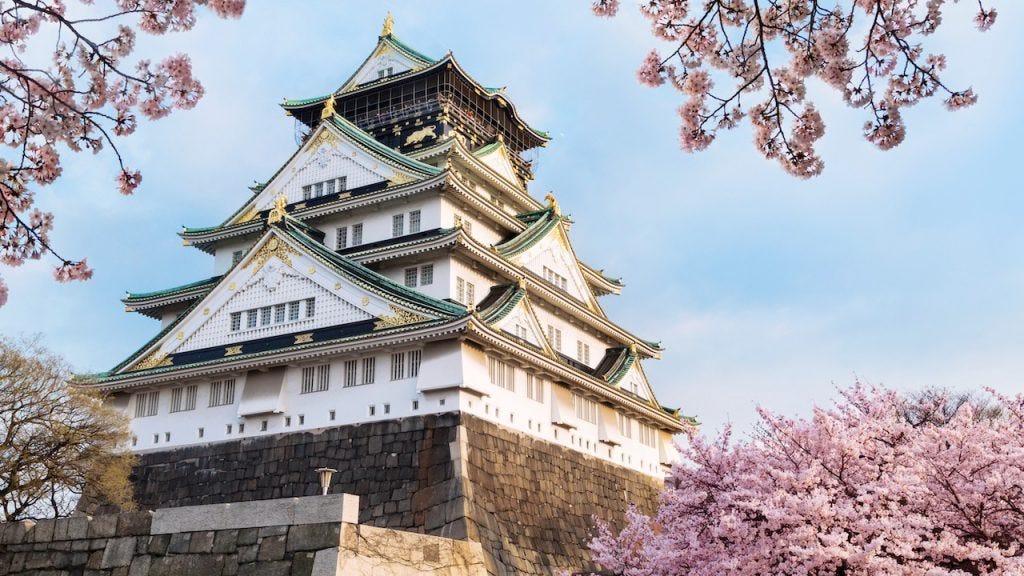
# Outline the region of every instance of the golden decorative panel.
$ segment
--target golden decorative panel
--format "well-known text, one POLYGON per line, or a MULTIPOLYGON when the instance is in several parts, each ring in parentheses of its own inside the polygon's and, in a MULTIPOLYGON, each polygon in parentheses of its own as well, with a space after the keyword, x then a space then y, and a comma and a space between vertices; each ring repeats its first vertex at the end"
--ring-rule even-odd
POLYGON ((255 267, 252 273, 255 275, 266 263, 272 257, 276 257, 287 265, 292 266, 290 255, 298 253, 276 237, 272 237, 261 247, 249 261, 245 268, 255 263, 255 267))
POLYGON ((230 346, 225 348, 224 356, 229 356, 238 355, 242 353, 242 345, 235 346, 230 346))
POLYGON ((294 344, 309 343, 313 341, 313 334, 311 331, 310 333, 300 334, 295 336, 295 340, 294 344))
POLYGON ((139 371, 159 367, 168 366, 172 365, 172 359, 168 356, 169 355, 158 350, 153 352, 132 367, 131 371, 139 371))
POLYGON ((389 304, 392 315, 381 315, 374 326, 374 330, 379 330, 432 320, 429 317, 399 308, 393 304, 389 304))
POLYGON ((328 145, 332 148, 336 148, 338 141, 337 137, 331 130, 322 130, 313 141, 311 145, 311 151, 314 152, 324 145, 328 145))

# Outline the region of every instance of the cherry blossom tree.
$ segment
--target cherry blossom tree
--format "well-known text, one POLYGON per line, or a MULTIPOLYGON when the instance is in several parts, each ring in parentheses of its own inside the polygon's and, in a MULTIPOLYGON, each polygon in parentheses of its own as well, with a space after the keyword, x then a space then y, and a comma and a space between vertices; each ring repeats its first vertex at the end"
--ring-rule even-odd
MULTIPOLYGON (((183 54, 171 55, 157 63, 146 60, 129 61, 136 45, 136 29, 149 34, 189 30, 195 25, 198 7, 204 6, 220 17, 240 17, 246 0, 112 0, 96 7, 93 0, 0 0, 0 116, 0 132, 6 152, 0 154, 0 263, 13 267, 48 254, 57 260, 54 277, 59 282, 88 279, 93 274, 84 257, 77 261, 59 254, 49 241, 54 216, 35 207, 35 195, 39 187, 51 184, 61 175, 61 153, 87 151, 97 154, 107 148, 118 164, 117 187, 122 194, 131 194, 141 182, 141 173, 126 166, 114 140, 135 131, 140 117, 154 121, 177 109, 191 109, 203 95, 203 87, 193 76, 189 58, 183 54)), ((0 307, 7 301, 8 289, 0 275, 0 307)))
POLYGON ((749 440, 731 443, 729 430, 710 441, 694 435, 685 451, 685 461, 673 467, 654 519, 633 511, 620 532, 601 522, 591 546, 595 560, 614 573, 626 575, 835 575, 951 576, 1024 574, 1024 396, 1009 398, 990 392, 992 399, 985 403, 934 392, 908 398, 888 389, 858 384, 841 392, 841 398, 831 409, 817 408, 809 419, 790 419, 762 410, 759 430, 749 440))
MULTIPOLYGON (((952 88, 941 80, 947 61, 943 54, 927 52, 921 41, 941 27, 946 0, 738 0, 640 0, 640 10, 651 22, 654 36, 677 45, 673 51, 664 55, 652 49, 637 73, 640 83, 656 87, 668 82, 686 96, 678 112, 681 118, 680 140, 683 151, 692 152, 708 148, 720 130, 734 128, 747 116, 754 129, 754 145, 764 157, 777 160, 787 172, 804 179, 821 173, 824 165, 814 146, 824 133, 825 125, 814 103, 807 96, 807 81, 816 78, 841 93, 848 106, 865 110, 869 118, 864 125, 864 138, 885 151, 902 143, 906 130, 901 111, 929 97, 940 95, 950 111, 975 104, 978 96, 969 88, 952 88)), ((990 29, 998 13, 980 0, 963 0, 978 3, 974 23, 981 32, 990 29)), ((598 16, 614 16, 619 8, 619 0, 598 0, 591 5, 598 16)))

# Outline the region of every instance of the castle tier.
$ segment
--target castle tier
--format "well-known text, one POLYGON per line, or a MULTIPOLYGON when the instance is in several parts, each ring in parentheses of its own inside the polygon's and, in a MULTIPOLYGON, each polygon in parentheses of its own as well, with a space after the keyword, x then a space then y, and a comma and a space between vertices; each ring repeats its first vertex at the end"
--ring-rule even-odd
POLYGON ((522 154, 546 143, 548 135, 527 125, 501 90, 484 87, 466 74, 451 54, 435 61, 404 45, 387 26, 370 56, 339 89, 325 96, 283 103, 300 128, 302 142, 292 157, 219 226, 182 230, 183 243, 213 255, 213 277, 160 291, 128 294, 125 309, 160 320, 163 330, 113 369, 81 381, 109 393, 108 401, 131 417, 134 451, 149 452, 235 439, 451 412, 462 413, 656 477, 676 458, 671 437, 685 428, 678 411, 659 405, 642 364, 661 355, 661 346, 632 334, 607 318, 597 298, 620 293, 624 284, 579 260, 569 239, 570 221, 550 194, 544 204, 529 194, 530 166, 522 154))

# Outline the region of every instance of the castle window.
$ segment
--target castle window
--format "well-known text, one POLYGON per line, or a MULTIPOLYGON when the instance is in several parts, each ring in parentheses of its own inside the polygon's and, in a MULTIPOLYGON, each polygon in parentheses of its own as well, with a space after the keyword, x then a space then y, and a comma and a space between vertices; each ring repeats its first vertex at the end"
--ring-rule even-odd
POLYGON ((247 328, 252 328, 256 327, 257 323, 257 309, 249 310, 246 312, 247 317, 247 328))
POLYGON ((392 237, 398 237, 404 235, 404 214, 397 214, 393 216, 393 224, 392 237))
POLYGON ((409 213, 409 234, 419 233, 421 226, 421 210, 416 210, 409 213))
POLYGON ((375 380, 375 357, 368 357, 363 359, 363 363, 362 384, 366 385, 369 384, 373 384, 375 380))
POLYGON ((389 403, 385 403, 383 406, 383 407, 384 414, 389 414, 390 412, 390 405, 389 403))
POLYGON ((391 381, 405 379, 405 351, 392 354, 391 362, 391 381))
POLYGON ((299 317, 299 312, 300 304, 298 301, 288 302, 288 320, 291 321, 297 320, 299 317))
POLYGON ((527 328, 517 323, 514 327, 515 332, 515 336, 523 340, 527 340, 528 332, 527 328))
POLYGON ((638 423, 639 433, 639 441, 643 444, 650 447, 656 447, 657 441, 657 432, 654 427, 643 423, 638 423))
POLYGON ((171 433, 169 432, 165 432, 165 441, 168 442, 171 440, 171 433))
POLYGON ((455 300, 461 303, 465 303, 465 280, 460 277, 456 277, 456 295, 455 300))
POLYGON ((528 398, 538 402, 543 402, 543 397, 544 381, 540 378, 538 378, 532 374, 526 374, 527 394, 528 398))
POLYGON ((336 249, 339 250, 347 248, 348 232, 348 227, 339 227, 336 231, 336 249))
POLYGON ((245 423, 243 422, 238 424, 238 433, 240 434, 244 433, 245 427, 245 423))
POLYGON ((303 394, 328 390, 329 382, 330 364, 326 364, 313 367, 305 367, 302 369, 301 390, 303 394))
POLYGON ((309 318, 314 316, 315 312, 315 298, 308 298, 305 300, 306 306, 306 317, 309 318))
POLYGON ((260 309, 260 325, 266 326, 271 324, 272 316, 272 307, 268 306, 260 309))
POLYGON ((573 399, 574 411, 577 418, 584 421, 595 424, 597 423, 597 404, 596 402, 577 393, 573 393, 572 397, 573 399))
POLYGON ((286 416, 284 419, 284 426, 286 427, 290 427, 291 425, 291 416, 286 416))
POLYGON ((199 427, 198 430, 198 438, 203 438, 205 434, 205 430, 203 427, 199 427))
POLYGON ((261 431, 267 431, 268 429, 268 421, 266 420, 262 420, 261 423, 261 431))
POLYGON ((155 444, 159 443, 160 436, 158 435, 160 434, 154 434, 153 437, 153 443, 155 444))
POLYGON ((408 353, 409 355, 409 377, 418 377, 421 361, 421 350, 413 350, 408 353))
POLYGON ((330 410, 329 413, 329 419, 330 421, 334 421, 336 418, 336 411, 334 410, 330 410))
POLYGON ((363 241, 363 223, 359 223, 352 226, 352 246, 362 245, 363 241))
POLYGON ((434 267, 433 264, 428 264, 421 267, 420 272, 420 284, 424 286, 432 284, 433 280, 433 271, 434 267))
POLYGON ((313 196, 317 198, 321 197, 323 194, 323 182, 317 183, 313 185, 313 196))
POLYGON ((585 364, 589 365, 590 361, 590 349, 589 345, 583 342, 578 340, 577 343, 577 360, 585 364))
POLYGON ((237 331, 241 329, 241 312, 235 312, 230 314, 230 319, 231 331, 237 331))
POLYGON ((311 199, 312 193, 312 185, 306 185, 302 187, 302 194, 303 200, 307 200, 311 199))
POLYGON ((548 325, 548 337, 549 343, 556 351, 561 351, 562 347, 562 331, 559 329, 551 325, 548 325))
POLYGON ((417 400, 412 400, 412 402, 411 407, 413 411, 415 411, 419 409, 419 401, 417 400))
POLYGON ((185 387, 180 387, 172 389, 171 394, 171 403, 170 412, 176 412, 194 410, 196 406, 197 389, 198 385, 190 385, 185 387))
POLYGON ((565 277, 555 272, 546 266, 543 266, 543 276, 546 281, 563 291, 567 291, 567 281, 565 277))
POLYGON ((513 392, 515 391, 515 368, 510 364, 501 360, 492 357, 488 357, 489 380, 492 384, 513 392))
POLYGON ((632 423, 632 419, 620 413, 617 413, 617 424, 620 435, 626 438, 632 438, 632 432, 633 428, 632 423))
POLYGON ((227 424, 226 427, 226 432, 227 434, 231 434, 232 432, 232 424, 227 424))
POLYGON ((370 404, 368 408, 368 415, 370 416, 374 416, 376 412, 376 409, 375 405, 370 404))
POLYGON ((305 422, 305 416, 301 414, 300 413, 298 423, 299 425, 303 425, 305 422))
POLYGON ((357 385, 357 360, 346 360, 343 365, 344 375, 343 387, 351 387, 357 385))
POLYGON ((232 265, 238 264, 241 260, 244 254, 244 250, 240 250, 232 252, 232 265))
POLYGON ((210 387, 209 406, 211 407, 234 404, 235 379, 227 379, 227 380, 211 382, 210 387))
POLYGON ((404 280, 405 286, 413 288, 417 286, 418 271, 419 270, 415 267, 404 269, 404 280))
POLYGON ((283 323, 285 320, 286 304, 277 304, 274 308, 274 323, 283 323))
POLYGON ((159 391, 154 391, 136 394, 135 417, 147 417, 156 415, 158 411, 159 391))
POLYGON ((343 176, 337 179, 337 188, 338 192, 346 191, 347 187, 347 176, 343 176))
POLYGON ((324 194, 327 195, 333 194, 335 192, 336 180, 332 179, 324 182, 324 194))

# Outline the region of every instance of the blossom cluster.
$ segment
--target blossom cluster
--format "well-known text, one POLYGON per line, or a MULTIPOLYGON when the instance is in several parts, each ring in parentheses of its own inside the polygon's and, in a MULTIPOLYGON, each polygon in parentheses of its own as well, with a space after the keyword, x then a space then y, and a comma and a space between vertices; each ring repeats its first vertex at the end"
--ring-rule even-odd
POLYGON ((686 460, 673 468, 653 519, 633 511, 620 532, 601 522, 591 546, 595 559, 612 572, 625 575, 823 574, 915 576, 1015 575, 1024 573, 1024 396, 1007 398, 990 391, 993 399, 985 401, 932 392, 908 398, 886 388, 857 385, 842 392, 841 400, 830 409, 816 408, 810 418, 792 419, 761 411, 761 428, 750 440, 731 444, 728 430, 712 441, 695 436, 683 450, 686 460))
MULTIPOLYGON (((941 79, 945 56, 925 53, 920 41, 940 27, 945 0, 843 0, 833 3, 805 0, 645 0, 640 3, 641 13, 651 22, 653 35, 678 45, 671 54, 648 53, 636 75, 643 85, 658 86, 668 81, 686 96, 680 109, 680 146, 689 153, 709 147, 719 130, 734 128, 743 117, 748 117, 754 129, 754 145, 764 157, 777 160, 786 171, 803 179, 820 174, 824 166, 814 147, 824 133, 825 123, 806 95, 806 80, 816 78, 841 93, 847 105, 865 110, 870 116, 864 127, 865 138, 883 150, 901 144, 906 133, 901 110, 933 95, 944 94, 946 108, 953 110, 974 104, 978 97, 969 89, 948 88, 941 79), (715 92, 712 73, 729 89, 715 92)), ((995 23, 997 12, 978 0, 976 27, 983 32, 995 23)), ((619 7, 619 0, 596 0, 591 9, 599 16, 615 16, 619 7)))
MULTIPOLYGON (((74 0, 37 0, 13 2, 0 0, 0 46, 6 48, 0 60, 0 136, 5 152, 0 157, 0 262, 12 267, 50 253, 59 261, 53 273, 58 281, 85 280, 93 275, 84 258, 75 262, 59 256, 50 244, 53 216, 34 208, 35 189, 52 183, 61 176, 61 150, 98 152, 109 148, 118 163, 117 187, 122 194, 131 194, 141 181, 141 174, 126 167, 113 138, 132 134, 138 125, 138 116, 154 121, 177 109, 192 109, 204 93, 202 86, 193 76, 189 57, 177 53, 157 63, 127 61, 135 49, 135 28, 151 34, 188 30, 195 25, 198 9, 204 6, 220 17, 240 17, 246 0, 111 0, 108 9, 91 6, 94 0, 77 0, 77 11, 91 11, 88 17, 74 18, 68 5, 74 0), (112 32, 94 26, 97 21, 112 25, 112 32), (49 62, 31 60, 41 54, 51 55, 49 62), (57 38, 52 50, 45 43, 57 38)), ((7 301, 8 288, 0 277, 0 307, 7 301)))

